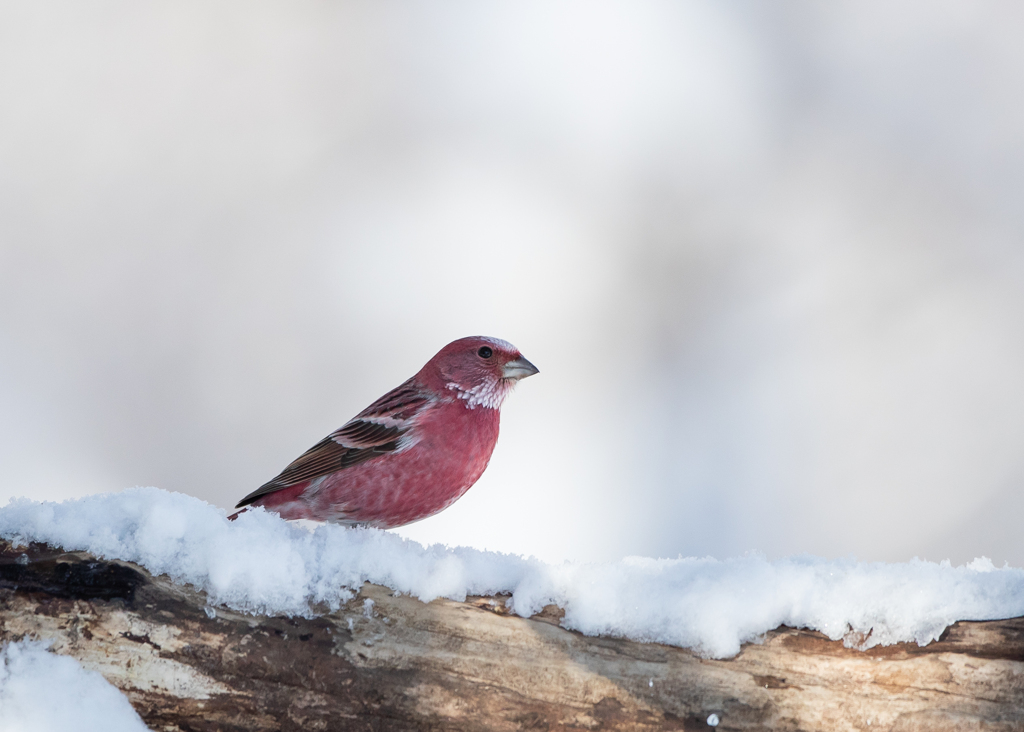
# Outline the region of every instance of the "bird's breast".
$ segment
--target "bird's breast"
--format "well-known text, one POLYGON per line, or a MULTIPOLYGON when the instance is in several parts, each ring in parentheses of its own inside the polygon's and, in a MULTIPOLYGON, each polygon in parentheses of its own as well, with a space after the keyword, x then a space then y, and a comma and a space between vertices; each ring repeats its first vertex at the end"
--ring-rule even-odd
POLYGON ((458 483, 468 480, 470 485, 477 480, 486 467, 497 441, 499 430, 499 410, 481 407, 469 408, 462 402, 451 402, 442 405, 422 417, 415 429, 416 447, 424 459, 434 463, 437 470, 445 472, 452 481, 458 483))

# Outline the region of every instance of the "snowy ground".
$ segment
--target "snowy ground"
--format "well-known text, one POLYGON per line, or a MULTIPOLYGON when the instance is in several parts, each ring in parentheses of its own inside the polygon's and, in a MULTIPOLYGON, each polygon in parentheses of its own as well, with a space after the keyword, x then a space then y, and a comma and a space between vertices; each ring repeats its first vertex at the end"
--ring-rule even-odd
POLYGON ((10 732, 146 732, 146 727, 125 696, 96 672, 83 669, 75 659, 49 653, 42 643, 27 641, 6 645, 0 652, 0 730, 10 732))
POLYGON ((468 594, 511 593, 511 608, 526 617, 552 602, 565 609, 564 626, 588 634, 606 634, 691 648, 710 657, 727 657, 779 624, 818 630, 834 639, 870 634, 865 647, 902 641, 924 644, 937 638, 946 626, 960 619, 995 619, 1024 615, 1024 569, 995 567, 984 557, 960 567, 917 560, 902 564, 868 563, 803 556, 771 561, 756 555, 724 560, 708 558, 655 559, 632 557, 606 564, 548 564, 532 558, 437 545, 425 546, 384 531, 321 525, 310 531, 261 510, 243 514, 236 522, 228 522, 223 511, 193 497, 152 488, 141 488, 55 503, 17 499, 0 509, 0 536, 21 543, 36 541, 132 562, 208 592, 209 602, 249 612, 309 615, 344 603, 364 581, 378 583, 427 601, 441 596, 461 600, 468 594))

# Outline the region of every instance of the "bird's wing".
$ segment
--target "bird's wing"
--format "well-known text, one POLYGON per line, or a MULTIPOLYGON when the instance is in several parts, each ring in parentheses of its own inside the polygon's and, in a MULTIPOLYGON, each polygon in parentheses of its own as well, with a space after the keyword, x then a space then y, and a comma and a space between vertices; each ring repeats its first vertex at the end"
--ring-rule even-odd
POLYGON ((290 464, 276 477, 242 499, 235 508, 241 508, 270 493, 329 474, 396 450, 401 446, 402 438, 410 429, 413 418, 433 401, 432 396, 421 389, 410 379, 372 404, 347 423, 311 448, 290 464))

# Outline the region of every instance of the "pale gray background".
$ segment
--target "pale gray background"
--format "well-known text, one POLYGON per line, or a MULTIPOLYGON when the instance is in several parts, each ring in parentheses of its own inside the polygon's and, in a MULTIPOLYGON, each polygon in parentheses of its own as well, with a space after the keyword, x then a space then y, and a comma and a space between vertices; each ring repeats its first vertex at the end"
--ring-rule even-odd
POLYGON ((446 513, 402 531, 413 538, 559 558, 810 553, 890 560, 988 557, 1023 565, 1024 395, 1024 8, 1014 3, 479 2, 31 2, 0 4, 0 494, 53 499, 151 484, 229 506, 368 403, 409 376, 449 339, 477 333, 509 338, 542 369, 505 403, 501 440, 487 475, 446 513))

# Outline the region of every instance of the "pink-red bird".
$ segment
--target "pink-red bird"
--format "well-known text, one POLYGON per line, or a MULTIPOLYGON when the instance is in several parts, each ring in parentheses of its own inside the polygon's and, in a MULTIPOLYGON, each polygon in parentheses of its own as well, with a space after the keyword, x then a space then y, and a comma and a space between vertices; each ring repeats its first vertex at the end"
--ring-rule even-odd
POLYGON ((414 522, 442 511, 463 495, 484 472, 499 435, 499 407, 518 380, 539 372, 512 344, 496 338, 468 337, 449 343, 409 380, 385 395, 287 466, 279 475, 241 500, 235 507, 262 506, 288 519, 308 519, 391 528, 414 522))

